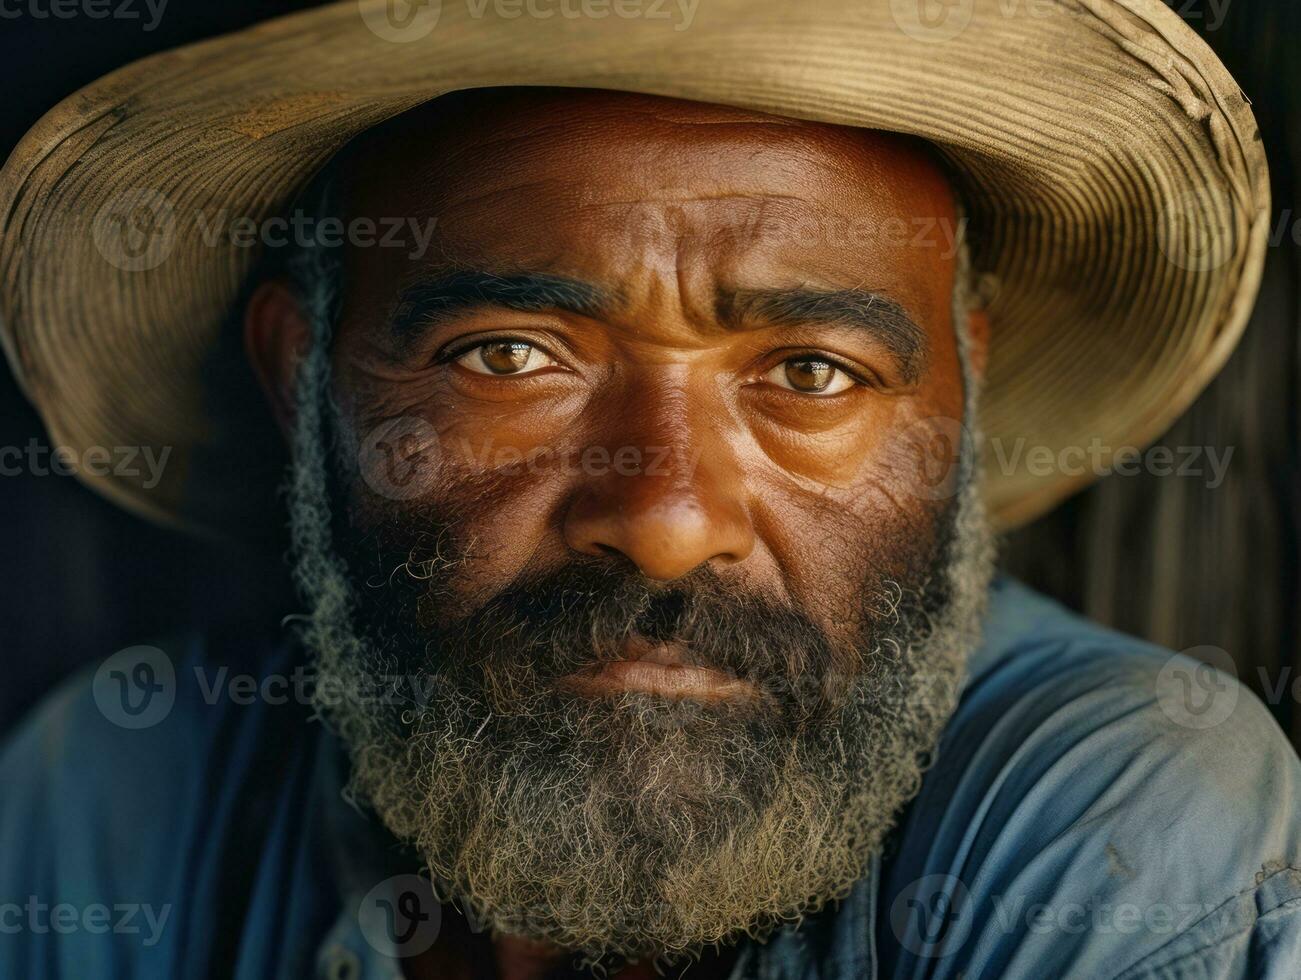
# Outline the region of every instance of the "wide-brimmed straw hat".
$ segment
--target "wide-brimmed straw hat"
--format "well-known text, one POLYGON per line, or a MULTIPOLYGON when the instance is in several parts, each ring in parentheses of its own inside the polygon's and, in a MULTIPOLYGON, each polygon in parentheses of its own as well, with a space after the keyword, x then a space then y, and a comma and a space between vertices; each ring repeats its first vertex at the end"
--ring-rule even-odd
POLYGON ((1094 466, 1043 465, 1052 460, 1105 457, 1159 437, 1219 370, 1245 326, 1259 282, 1268 235, 1267 164, 1247 99, 1207 45, 1159 0, 445 0, 335 2, 134 63, 91 84, 50 111, 17 146, 0 173, 0 311, 5 349, 23 388, 88 484, 141 515, 200 527, 237 529, 273 506, 266 443, 222 407, 232 374, 211 368, 228 314, 258 253, 211 229, 222 214, 260 221, 285 211, 307 180, 347 141, 387 118, 453 89, 528 85, 614 89, 731 105, 785 116, 908 133, 933 142, 951 165, 967 208, 975 267, 987 276, 993 333, 980 419, 988 440, 984 484, 990 512, 1004 528, 1030 520, 1094 477, 1094 466), (113 465, 122 447, 169 455, 161 476, 145 466, 113 465))

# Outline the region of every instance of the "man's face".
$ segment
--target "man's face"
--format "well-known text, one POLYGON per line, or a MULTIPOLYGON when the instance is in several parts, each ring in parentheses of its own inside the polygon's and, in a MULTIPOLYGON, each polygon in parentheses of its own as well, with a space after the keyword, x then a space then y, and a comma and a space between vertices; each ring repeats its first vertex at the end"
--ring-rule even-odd
POLYGON ((323 673, 354 689, 397 676, 398 702, 354 698, 327 708, 353 753, 354 785, 396 834, 417 844, 438 879, 497 929, 573 948, 637 956, 681 952, 765 928, 846 892, 916 787, 952 702, 962 659, 974 639, 988 570, 985 534, 973 485, 949 466, 937 486, 917 454, 956 429, 925 420, 963 418, 966 390, 953 322, 955 204, 942 174, 923 149, 893 137, 673 101, 607 93, 534 91, 475 95, 410 116, 369 140, 342 171, 345 217, 436 228, 429 248, 349 248, 337 324, 300 375, 293 503, 298 576, 314 608, 308 635, 323 673))

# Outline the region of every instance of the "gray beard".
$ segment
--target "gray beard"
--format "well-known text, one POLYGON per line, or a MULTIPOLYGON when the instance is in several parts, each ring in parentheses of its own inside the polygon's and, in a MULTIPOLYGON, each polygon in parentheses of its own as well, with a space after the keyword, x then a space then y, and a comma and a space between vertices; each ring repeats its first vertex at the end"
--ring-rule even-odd
MULTIPOLYGON (((942 565, 921 583, 878 582, 857 613, 881 626, 868 648, 855 651, 860 669, 832 709, 799 725, 645 695, 587 699, 543 689, 505 700, 461 683, 434 683, 399 712, 359 696, 320 700, 317 710, 337 731, 352 757, 350 792, 423 857, 442 898, 456 901, 491 931, 537 940, 593 957, 672 958, 745 935, 760 936, 848 894, 920 785, 924 771, 957 699, 966 657, 978 642, 992 566, 992 540, 975 482, 967 478, 953 503, 942 565)), ((354 580, 334 540, 329 437, 328 361, 310 358, 302 376, 290 499, 295 577, 310 608, 303 635, 315 657, 319 691, 374 692, 376 675, 393 674, 394 657, 360 625, 354 580)))

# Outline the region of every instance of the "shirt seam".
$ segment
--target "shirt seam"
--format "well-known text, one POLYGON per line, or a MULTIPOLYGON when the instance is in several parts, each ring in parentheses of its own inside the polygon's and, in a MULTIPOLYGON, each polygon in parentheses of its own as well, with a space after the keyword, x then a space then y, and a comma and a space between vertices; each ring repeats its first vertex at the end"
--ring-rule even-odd
MULTIPOLYGON (((1151 961, 1168 948, 1171 943, 1184 936, 1190 935, 1203 923, 1226 907, 1248 896, 1257 894, 1265 883, 1280 875, 1290 872, 1301 873, 1301 867, 1288 865, 1278 869, 1255 885, 1239 892, 1224 901, 1161 947, 1148 953, 1116 975, 1115 980, 1137 977, 1139 970, 1156 968, 1151 961)), ((1294 894, 1257 915, 1243 927, 1220 936, 1215 940, 1178 955, 1173 959, 1161 964, 1160 969, 1167 970, 1225 944, 1237 937, 1253 931, 1262 921, 1301 905, 1301 893, 1294 894)))

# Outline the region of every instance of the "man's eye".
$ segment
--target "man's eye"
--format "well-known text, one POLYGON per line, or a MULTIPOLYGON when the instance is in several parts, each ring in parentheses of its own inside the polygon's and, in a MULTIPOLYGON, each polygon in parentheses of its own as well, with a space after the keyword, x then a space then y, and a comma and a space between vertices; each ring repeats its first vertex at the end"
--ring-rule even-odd
POLYGON ((833 362, 809 355, 789 359, 777 365, 765 375, 765 380, 784 388, 811 395, 826 396, 844 391, 857 383, 853 377, 833 362))
POLYGON ((477 373, 501 376, 530 373, 541 368, 554 365, 555 361, 538 348, 526 342, 511 340, 503 340, 481 344, 465 352, 455 359, 458 364, 477 373))

